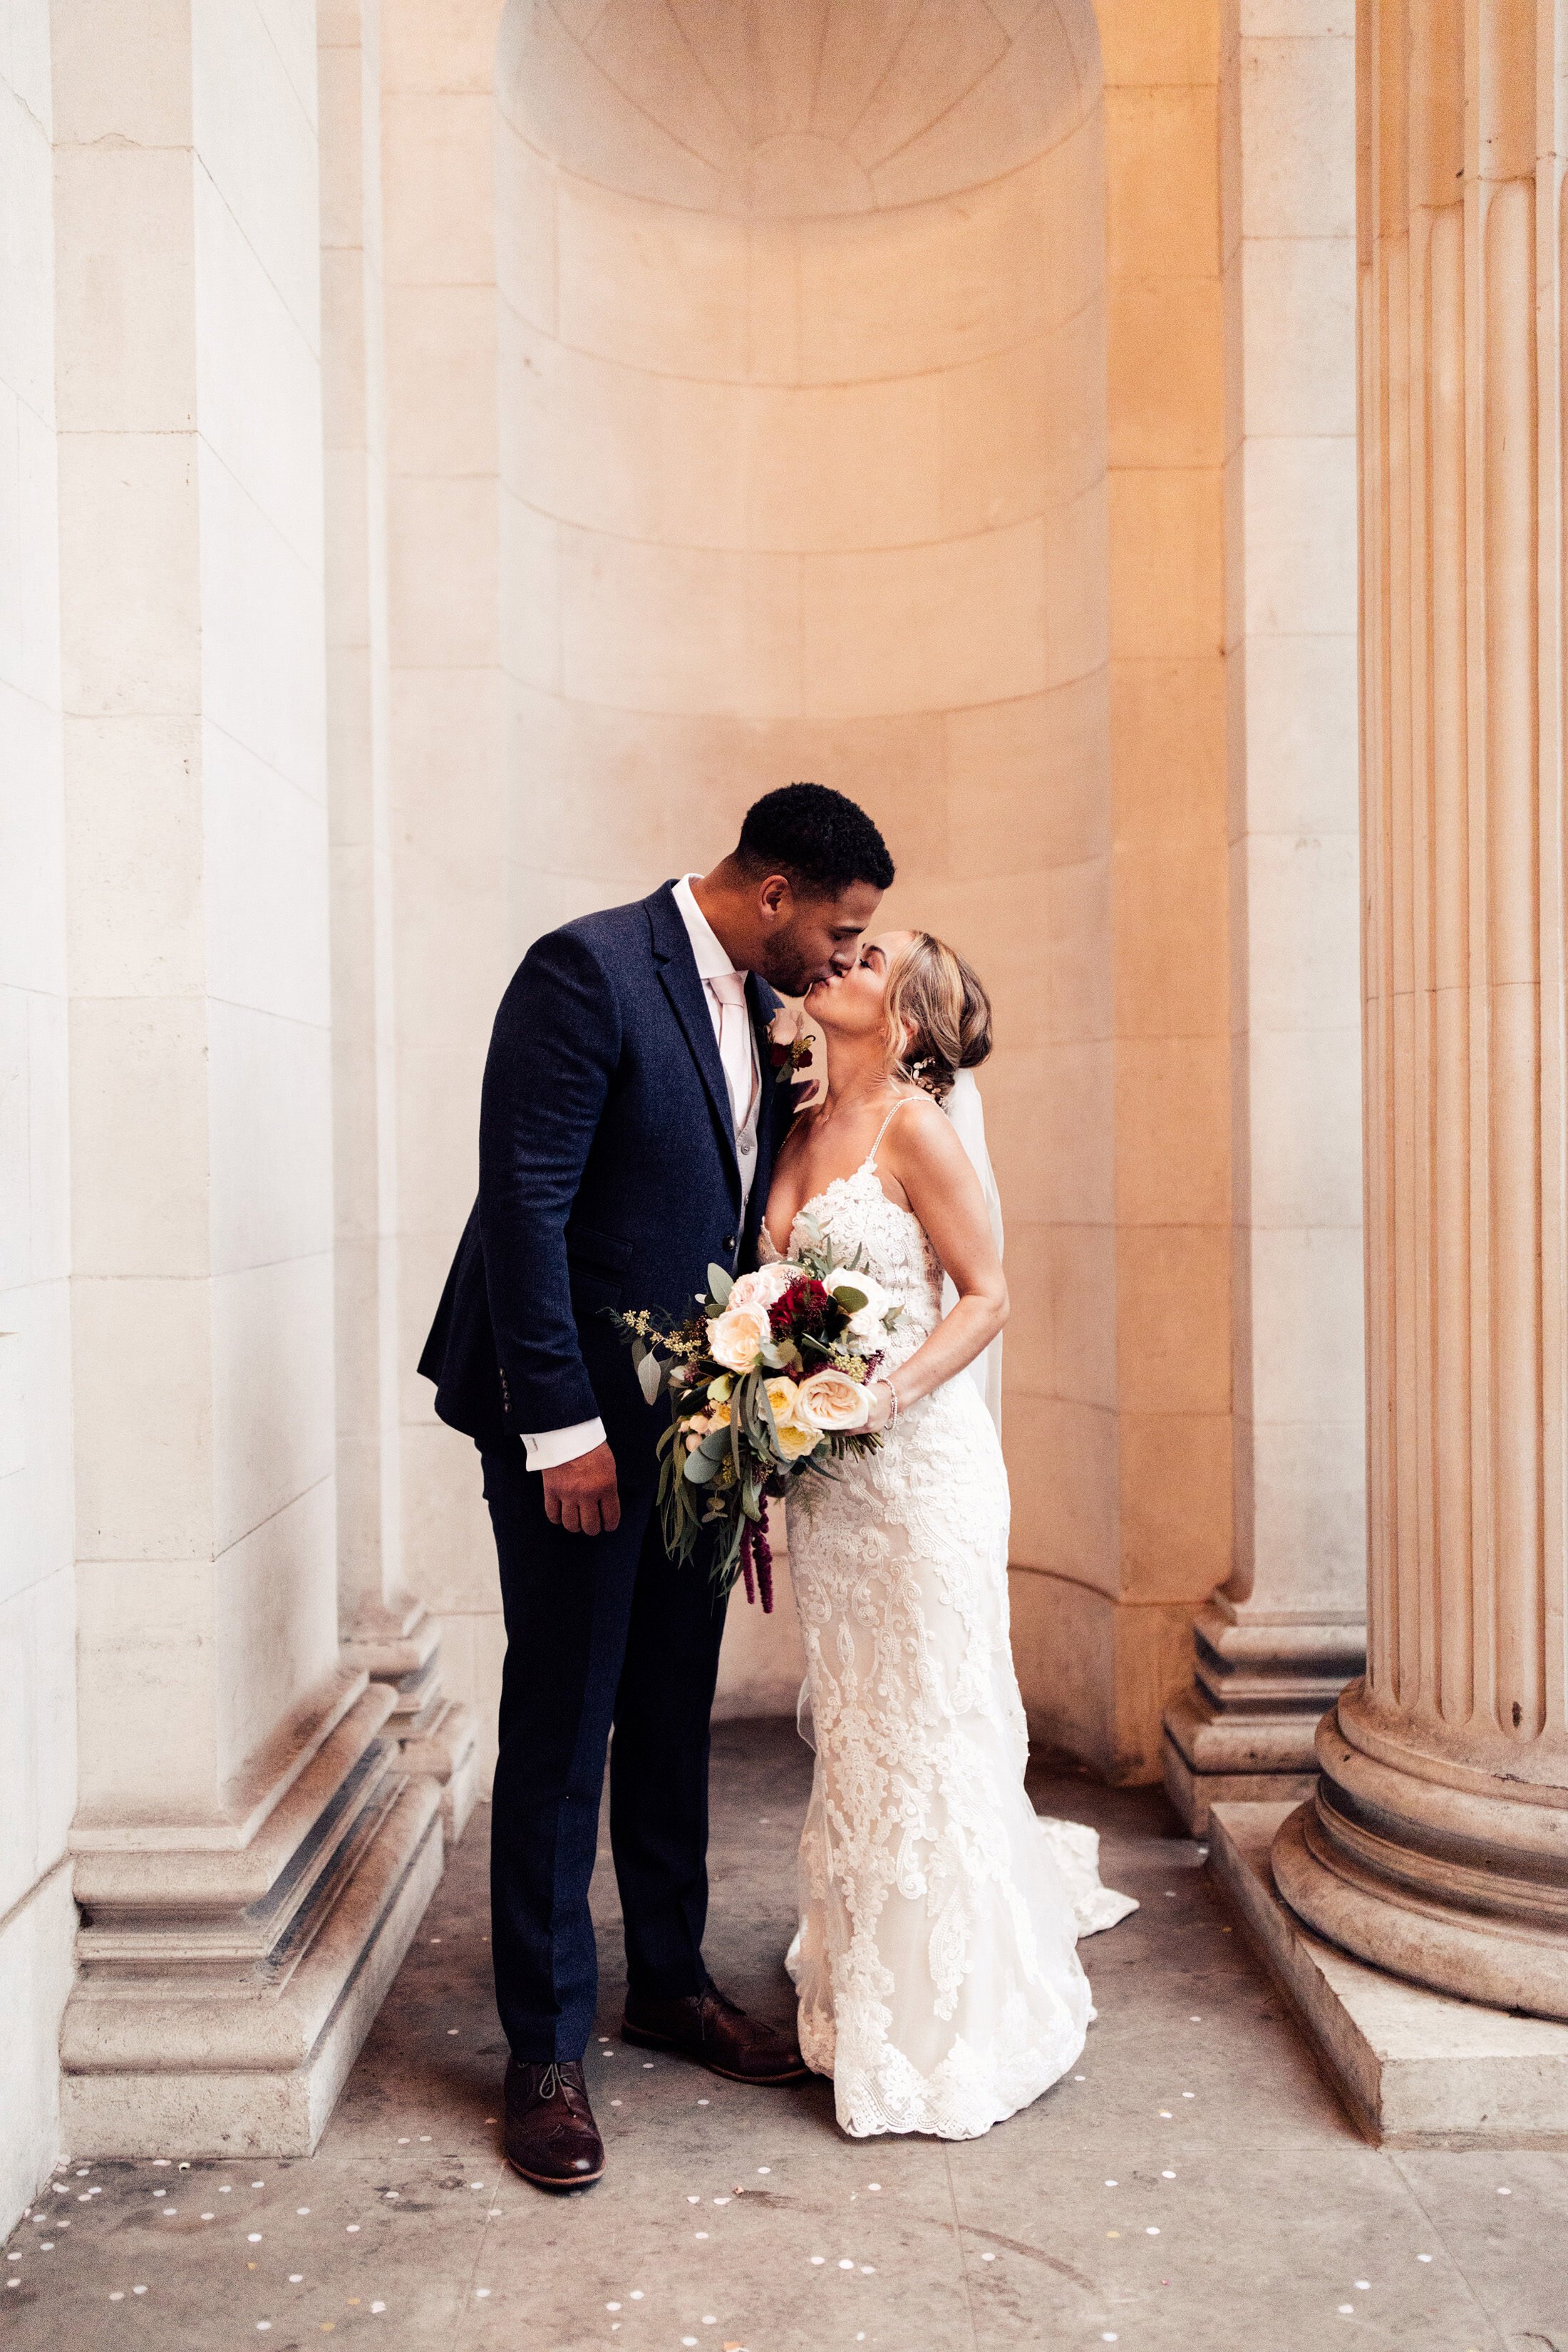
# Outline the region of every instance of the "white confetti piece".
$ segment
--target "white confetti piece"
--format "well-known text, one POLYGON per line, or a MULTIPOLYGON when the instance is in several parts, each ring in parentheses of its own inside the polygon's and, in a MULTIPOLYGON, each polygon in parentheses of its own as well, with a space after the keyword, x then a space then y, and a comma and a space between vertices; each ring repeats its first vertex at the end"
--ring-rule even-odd
POLYGON ((40 2251, 47 2252, 54 2250, 54 2242, 41 2242, 40 2246, 40 2251))
POLYGON ((136 2295, 144 2295, 148 2291, 147 2286, 143 2284, 133 2285, 132 2292, 136 2295))
POLYGON ((359 2232, 361 2228, 360 2224, 351 2224, 346 2226, 345 2233, 352 2234, 359 2232))
POLYGON ((699 2231, 694 2233, 696 2240, 700 2241, 706 2241, 709 2237, 709 2232, 705 2231, 699 2231))
POLYGON ((606 2310, 613 2313, 621 2311, 622 2306, 620 2301, 611 2301, 606 2303, 605 2306, 606 2310))
POLYGON ((456 2028, 446 2029, 448 2036, 456 2036, 459 2030, 456 2028))
POLYGON ((705 2098, 699 2098, 696 2103, 699 2106, 708 2106, 710 2103, 709 2099, 705 2098))
POLYGON ((700 2198, 698 2194, 694 2193, 689 2194, 687 2201, 691 2204, 696 2204, 700 2202, 700 2198))
POLYGON ((1114 2188, 1120 2184, 1116 2179, 1106 2179, 1104 2185, 1108 2188, 1114 2188))
POLYGON ((1420 2253, 1415 2257, 1418 2262, 1425 2263, 1429 2263, 1434 2259, 1431 2255, 1431 2253, 1420 2253))
MULTIPOLYGON (((124 2299, 124 2291, 112 2291, 109 2296, 110 2300, 117 2302, 124 2299)), ((9 2284, 18 2284, 20 2281, 10 2281, 9 2284)))
POLYGON ((1161 2119, 1173 2119, 1173 2116, 1172 2111, 1161 2110, 1158 2113, 1161 2119))
POLYGON ((296 2273, 288 2274, 289 2284, 298 2284, 302 2283, 302 2274, 296 2273))
POLYGON ((1158 2225, 1146 2225, 1145 2234, 1154 2235, 1161 2233, 1158 2225))
POLYGON ((411 2144, 408 2136, 400 2136, 397 2141, 397 2145, 402 2146, 405 2146, 411 2144))
POLYGON ((981 2258, 983 2262, 990 2263, 995 2261, 995 2255, 994 2252, 987 2251, 982 2253, 981 2258))
POLYGON ((256 2324, 257 2332, 270 2332, 272 2322, 265 2320, 256 2324))
POLYGON ((1118 2333, 1111 2331, 1102 2332, 1101 2342, 1113 2343, 1119 2340, 1118 2333))
POLYGON ((1507 2196, 1511 2195, 1511 2189, 1507 2187, 1499 2187, 1496 2193, 1500 2196, 1507 2196))
POLYGON ((844 2258, 838 2262, 838 2267, 843 2271, 852 2271, 855 2266, 851 2259, 844 2258))
POLYGON ((826 2258, 820 2255, 816 2255, 810 2258, 810 2262, 813 2266, 823 2266, 826 2258))
POLYGON ((699 2339, 691 2336, 683 2336, 680 2340, 683 2347, 691 2347, 698 2346, 699 2339))
POLYGON ((702 2319, 702 2325, 710 2326, 718 2324, 715 2315, 703 2315, 702 2319))
POLYGON ((262 2233, 257 2232, 247 2233, 247 2242, 253 2244, 262 2242, 262 2233))
POLYGON ((296 2209, 296 2214, 300 2217, 304 2217, 310 2214, 310 2209, 302 2207, 296 2209))
POLYGON ((373 2314, 379 2315, 384 2312, 386 2307, 384 2301, 377 2300, 371 2303, 370 2309, 373 2314))
POLYGON ((476 2299, 487 2299, 490 2297, 492 2291, 487 2287, 475 2289, 476 2299))
POLYGON ((1166 2169, 1162 2172, 1162 2179, 1172 2179, 1176 2178, 1175 2172, 1171 2169, 1166 2169))
POLYGON ((1343 2315, 1353 2315, 1353 2305, 1347 2304, 1343 2304, 1337 2307, 1339 2313, 1343 2315))
POLYGON ((201 2214, 200 2219, 204 2221, 212 2221, 216 2217, 212 2211, 205 2211, 201 2214))
POLYGON ((1371 2283, 1364 2280, 1356 2280, 1353 2284, 1356 2290, 1365 2292, 1370 2290, 1371 2283))
POLYGON ((731 2200, 730 2196, 716 2196, 712 2201, 717 2206, 726 2206, 731 2200))

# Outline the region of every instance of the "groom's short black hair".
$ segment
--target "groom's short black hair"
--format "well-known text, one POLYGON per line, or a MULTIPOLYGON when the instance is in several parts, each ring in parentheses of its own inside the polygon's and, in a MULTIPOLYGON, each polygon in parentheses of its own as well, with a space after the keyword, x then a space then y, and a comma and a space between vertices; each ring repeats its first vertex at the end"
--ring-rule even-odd
POLYGON ((884 891, 894 880, 894 866, 878 826, 855 803, 835 790, 807 782, 796 782, 763 795, 747 811, 734 858, 750 874, 782 873, 806 896, 837 897, 856 883, 866 883, 884 891))

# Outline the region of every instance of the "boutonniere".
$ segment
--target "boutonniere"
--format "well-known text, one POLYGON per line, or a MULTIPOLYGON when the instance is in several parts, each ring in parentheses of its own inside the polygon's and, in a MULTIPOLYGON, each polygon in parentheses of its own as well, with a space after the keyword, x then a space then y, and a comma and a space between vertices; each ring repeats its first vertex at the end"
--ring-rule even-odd
POLYGON ((794 1075, 809 1068, 813 1056, 812 1040, 798 1009, 783 1004, 774 1014, 769 1029, 771 1065, 776 1073, 787 1069, 794 1075))
POLYGON ((776 1082, 792 1090, 792 1117, 813 1100, 816 1076, 814 1062, 817 1041, 815 1034, 808 1029, 800 1010, 784 1005, 774 1014, 769 1032, 771 1063, 776 1082))

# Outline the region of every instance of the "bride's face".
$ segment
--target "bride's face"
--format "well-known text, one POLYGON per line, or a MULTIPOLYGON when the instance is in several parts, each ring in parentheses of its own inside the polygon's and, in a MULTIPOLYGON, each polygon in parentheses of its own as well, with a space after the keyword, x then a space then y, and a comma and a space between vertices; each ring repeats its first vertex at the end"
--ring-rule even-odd
POLYGON ((816 982, 805 996, 806 1015, 830 1035, 847 1039, 882 1034, 885 1027, 884 996, 889 965, 912 935, 903 930, 889 930, 863 940, 854 964, 846 971, 816 982))

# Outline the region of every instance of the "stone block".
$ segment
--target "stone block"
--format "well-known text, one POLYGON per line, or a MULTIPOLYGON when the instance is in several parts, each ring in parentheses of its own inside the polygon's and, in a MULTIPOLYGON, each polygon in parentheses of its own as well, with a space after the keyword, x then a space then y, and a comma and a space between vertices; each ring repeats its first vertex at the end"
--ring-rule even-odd
POLYGON ((1301 2024, 1320 2063, 1360 2129, 1377 2145, 1393 2147, 1568 2147, 1568 2024, 1503 2012, 1439 1994, 1374 1969, 1311 1935, 1283 1904, 1274 1885, 1269 1859, 1275 1838, 1296 1811, 1289 1802, 1215 1804, 1211 1811, 1211 1870, 1301 2024))

